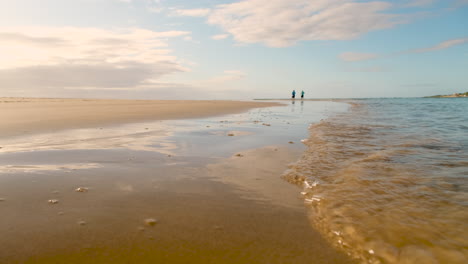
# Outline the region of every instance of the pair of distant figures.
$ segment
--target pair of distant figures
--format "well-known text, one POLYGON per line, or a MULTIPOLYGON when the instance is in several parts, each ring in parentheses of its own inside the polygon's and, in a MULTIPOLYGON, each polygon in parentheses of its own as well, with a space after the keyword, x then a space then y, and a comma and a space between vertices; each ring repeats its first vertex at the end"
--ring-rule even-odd
MULTIPOLYGON (((294 89, 292 92, 292 99, 295 99, 296 93, 296 92, 294 89)), ((301 91, 301 99, 305 98, 304 97, 305 92, 303 91, 301 91)))

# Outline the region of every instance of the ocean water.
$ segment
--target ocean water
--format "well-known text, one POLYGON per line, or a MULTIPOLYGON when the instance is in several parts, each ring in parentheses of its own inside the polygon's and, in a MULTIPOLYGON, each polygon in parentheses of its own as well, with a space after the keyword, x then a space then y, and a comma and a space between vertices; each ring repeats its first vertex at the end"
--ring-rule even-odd
POLYGON ((291 166, 284 174, 285 179, 304 188, 302 193, 312 225, 324 235, 332 244, 363 263, 468 263, 468 100, 463 98, 417 98, 413 99, 366 99, 348 101, 352 106, 348 112, 340 113, 309 127, 310 137, 303 142, 308 147, 300 160, 291 166))

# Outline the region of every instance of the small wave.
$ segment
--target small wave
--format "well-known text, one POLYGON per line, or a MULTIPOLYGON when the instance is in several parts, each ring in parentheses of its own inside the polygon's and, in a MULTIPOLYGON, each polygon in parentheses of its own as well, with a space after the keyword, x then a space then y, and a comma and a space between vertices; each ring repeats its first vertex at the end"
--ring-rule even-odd
MULTIPOLYGON (((365 103, 354 104, 350 112, 310 126, 310 138, 303 142, 307 147, 301 159, 290 167, 283 175, 284 179, 303 188, 302 195, 309 212, 312 225, 324 235, 332 244, 365 263, 468 263, 468 207, 468 191, 466 174, 468 165, 465 149, 455 142, 450 142, 424 131, 422 127, 412 127, 391 116, 387 117, 382 109, 365 103)), ((397 117, 403 118, 400 112, 397 117)))

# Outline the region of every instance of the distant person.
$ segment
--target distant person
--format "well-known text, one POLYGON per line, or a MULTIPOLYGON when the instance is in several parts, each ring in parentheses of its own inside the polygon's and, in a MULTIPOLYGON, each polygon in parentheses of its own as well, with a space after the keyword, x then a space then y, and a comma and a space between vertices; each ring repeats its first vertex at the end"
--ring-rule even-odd
POLYGON ((305 98, 304 97, 305 92, 302 90, 301 95, 301 99, 305 98))
POLYGON ((295 98, 296 93, 294 89, 292 92, 292 99, 296 99, 295 98))

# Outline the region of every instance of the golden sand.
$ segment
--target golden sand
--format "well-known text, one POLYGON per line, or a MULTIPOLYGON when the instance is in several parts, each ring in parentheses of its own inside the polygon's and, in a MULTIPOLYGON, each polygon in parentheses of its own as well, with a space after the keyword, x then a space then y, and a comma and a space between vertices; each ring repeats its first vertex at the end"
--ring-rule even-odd
POLYGON ((211 101, 151 100, 114 100, 92 99, 12 98, 0 98, 0 136, 9 136, 21 134, 29 134, 37 132, 48 132, 63 129, 102 126, 123 123, 157 120, 182 119, 219 115, 242 112, 252 108, 279 105, 274 103, 239 101, 211 101))

